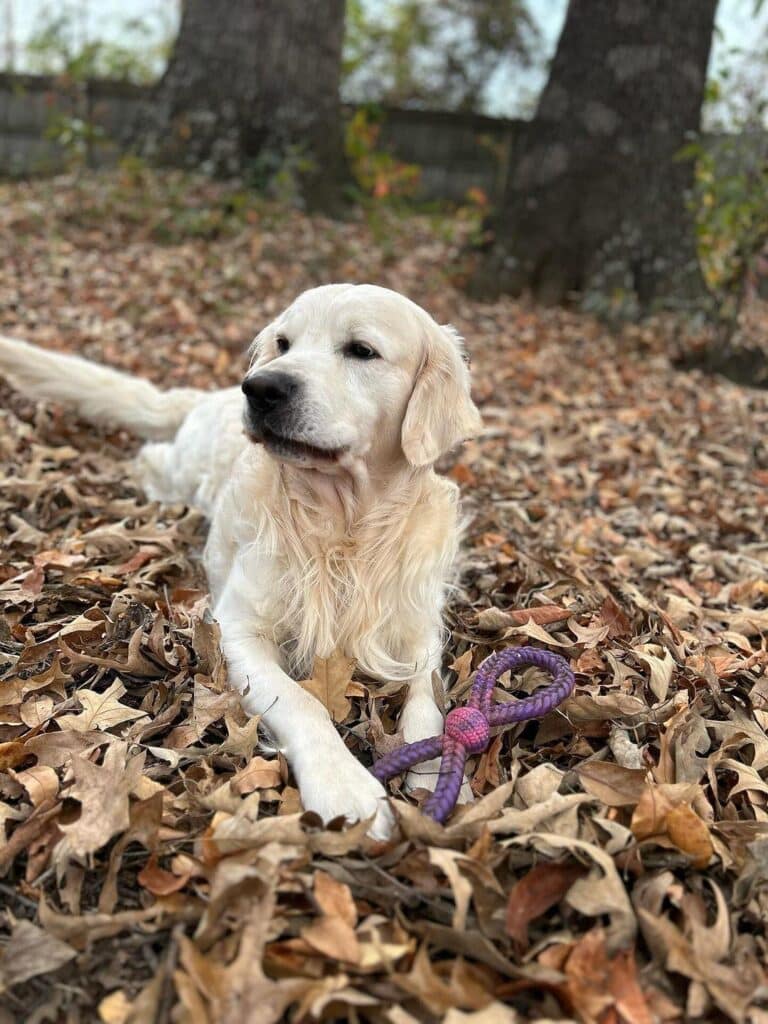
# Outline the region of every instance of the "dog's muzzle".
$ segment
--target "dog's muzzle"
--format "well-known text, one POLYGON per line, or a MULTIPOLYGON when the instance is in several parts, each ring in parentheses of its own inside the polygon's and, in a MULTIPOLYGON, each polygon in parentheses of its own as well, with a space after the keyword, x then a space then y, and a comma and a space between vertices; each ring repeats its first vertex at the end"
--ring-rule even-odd
POLYGON ((242 384, 242 390, 247 400, 249 418, 255 427, 267 426, 276 429, 285 424, 300 392, 300 382, 288 372, 274 371, 260 371, 245 378, 242 384))

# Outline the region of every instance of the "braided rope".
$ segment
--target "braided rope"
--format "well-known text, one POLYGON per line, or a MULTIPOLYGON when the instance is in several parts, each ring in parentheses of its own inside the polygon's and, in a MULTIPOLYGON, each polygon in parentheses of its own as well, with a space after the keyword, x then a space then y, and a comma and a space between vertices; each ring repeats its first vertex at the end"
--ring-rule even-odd
POLYGON ((444 822, 455 807, 462 785, 466 760, 469 754, 483 753, 490 744, 490 729, 546 715, 572 693, 575 683, 574 675, 568 663, 562 656, 532 647, 518 647, 497 652, 485 660, 477 671, 468 703, 448 712, 444 734, 405 745, 379 759, 372 768, 373 775, 382 782, 422 762, 441 755, 438 781, 434 791, 423 805, 424 812, 440 823, 444 822), (499 678, 507 671, 516 671, 527 666, 536 666, 550 673, 552 680, 550 685, 523 699, 507 703, 493 703, 493 689, 499 678))

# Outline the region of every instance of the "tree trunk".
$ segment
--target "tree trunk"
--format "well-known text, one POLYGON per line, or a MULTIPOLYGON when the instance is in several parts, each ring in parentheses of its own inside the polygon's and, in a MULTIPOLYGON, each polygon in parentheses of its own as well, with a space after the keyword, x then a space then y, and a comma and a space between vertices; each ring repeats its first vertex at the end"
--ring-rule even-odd
POLYGON ((686 209, 686 192, 692 183, 692 163, 674 159, 689 133, 698 129, 717 0, 570 0, 567 17, 537 113, 524 131, 499 212, 490 224, 493 240, 475 276, 475 291, 484 295, 530 290, 538 300, 556 304, 580 292, 585 298, 622 299, 636 307, 688 305, 707 294, 697 260, 693 224, 686 209))
POLYGON ((181 25, 169 65, 132 134, 141 151, 162 163, 193 167, 203 166, 217 174, 240 174, 246 169, 263 178, 282 169, 294 175, 309 205, 334 210, 340 199, 341 187, 346 178, 339 96, 340 61, 344 30, 345 0, 325 0, 321 5, 300 0, 185 0, 181 25))

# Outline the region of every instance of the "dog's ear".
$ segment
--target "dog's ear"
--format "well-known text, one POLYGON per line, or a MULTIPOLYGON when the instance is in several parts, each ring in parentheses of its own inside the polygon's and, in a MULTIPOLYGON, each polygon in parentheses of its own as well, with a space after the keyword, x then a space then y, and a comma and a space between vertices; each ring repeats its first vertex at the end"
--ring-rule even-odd
POLYGON ((402 426, 401 443, 408 462, 414 466, 426 466, 431 464, 462 441, 479 433, 482 423, 480 415, 471 398, 469 369, 463 355, 463 340, 451 325, 439 326, 435 324, 427 341, 424 359, 408 404, 402 426))

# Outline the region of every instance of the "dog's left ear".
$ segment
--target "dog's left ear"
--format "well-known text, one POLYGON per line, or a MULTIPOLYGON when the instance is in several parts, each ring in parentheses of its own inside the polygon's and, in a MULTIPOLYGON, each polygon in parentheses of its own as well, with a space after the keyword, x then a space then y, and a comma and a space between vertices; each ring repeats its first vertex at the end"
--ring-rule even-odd
POLYGON ((480 414, 473 402, 470 393, 470 377, 468 367, 463 356, 463 339, 451 325, 439 326, 435 324, 427 343, 425 356, 406 410, 401 433, 402 447, 408 461, 412 466, 425 466, 431 464, 462 441, 478 434, 482 425, 480 414))

